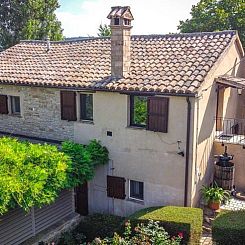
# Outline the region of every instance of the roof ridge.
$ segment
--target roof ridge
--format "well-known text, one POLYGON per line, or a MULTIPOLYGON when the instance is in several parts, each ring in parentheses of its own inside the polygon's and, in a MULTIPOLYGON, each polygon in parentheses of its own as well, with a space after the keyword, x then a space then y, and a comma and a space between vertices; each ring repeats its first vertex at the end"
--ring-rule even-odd
MULTIPOLYGON (((163 34, 155 34, 131 35, 132 38, 148 38, 176 37, 186 37, 203 36, 208 35, 223 34, 227 34, 236 35, 238 31, 234 30, 222 30, 224 31, 208 32, 203 32, 183 33, 163 34)), ((105 40, 110 39, 110 37, 72 37, 64 40, 56 41, 50 41, 51 43, 56 44, 64 44, 78 42, 90 41, 95 40, 100 40, 98 39, 105 40)), ((21 40, 20 43, 29 43, 46 44, 46 40, 21 40)))
POLYGON ((237 32, 236 30, 222 30, 224 31, 207 32, 201 32, 185 33, 181 33, 165 34, 154 34, 138 35, 132 35, 132 37, 150 37, 148 38, 155 37, 173 37, 190 36, 203 36, 207 35, 222 34, 230 34, 234 35, 238 33, 237 32))
MULTIPOLYGON (((50 43, 58 44, 60 43, 64 43, 77 42, 86 41, 102 39, 107 40, 105 39, 110 39, 110 37, 82 37, 72 38, 72 37, 69 39, 62 40, 56 41, 50 41, 50 43)), ((47 41, 45 40, 20 40, 20 43, 37 43, 42 44, 42 43, 46 44, 47 41)))

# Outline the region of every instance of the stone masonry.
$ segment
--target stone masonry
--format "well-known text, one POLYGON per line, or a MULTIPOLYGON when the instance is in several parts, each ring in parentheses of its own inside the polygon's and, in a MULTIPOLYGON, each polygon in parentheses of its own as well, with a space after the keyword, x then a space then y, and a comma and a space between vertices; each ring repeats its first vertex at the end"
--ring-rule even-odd
POLYGON ((21 106, 21 116, 9 115, 0 114, 0 131, 10 133, 55 140, 65 140, 70 139, 71 141, 74 137, 74 122, 70 122, 61 120, 60 97, 60 89, 33 87, 22 86, 2 85, 0 87, 0 94, 12 96, 20 96, 21 106))

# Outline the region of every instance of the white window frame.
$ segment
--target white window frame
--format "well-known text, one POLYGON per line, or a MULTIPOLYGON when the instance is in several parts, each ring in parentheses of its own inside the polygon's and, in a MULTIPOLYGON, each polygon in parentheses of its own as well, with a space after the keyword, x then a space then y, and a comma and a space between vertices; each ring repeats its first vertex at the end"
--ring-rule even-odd
POLYGON ((14 96, 10 95, 9 98, 8 97, 10 104, 9 102, 10 105, 9 110, 10 114, 18 116, 22 115, 21 114, 21 110, 22 112, 21 107, 21 100, 20 96, 14 96), (13 99, 14 97, 18 97, 19 99, 20 108, 20 112, 14 112, 13 109, 14 108, 16 107, 14 103, 13 105, 13 99))
POLYGON ((129 179, 128 183, 129 193, 129 198, 130 200, 134 200, 142 202, 144 202, 144 199, 145 195, 144 190, 145 188, 144 187, 145 183, 142 181, 135 180, 129 179), (130 193, 131 195, 131 190, 130 185, 131 187, 130 183, 131 181, 138 182, 144 183, 143 184, 143 199, 135 198, 136 197, 131 197, 130 193))
POLYGON ((8 100, 8 115, 19 117, 22 117, 23 115, 23 98, 20 94, 10 93, 12 94, 7 94, 8 100), (20 101, 20 113, 13 113, 12 108, 12 101, 11 97, 19 97, 20 101))
POLYGON ((78 122, 82 122, 92 124, 94 123, 94 94, 96 93, 92 92, 81 91, 77 92, 77 102, 76 100, 77 104, 77 120, 78 122), (93 101, 93 120, 91 120, 81 119, 81 111, 80 96, 81 94, 92 95, 93 101))

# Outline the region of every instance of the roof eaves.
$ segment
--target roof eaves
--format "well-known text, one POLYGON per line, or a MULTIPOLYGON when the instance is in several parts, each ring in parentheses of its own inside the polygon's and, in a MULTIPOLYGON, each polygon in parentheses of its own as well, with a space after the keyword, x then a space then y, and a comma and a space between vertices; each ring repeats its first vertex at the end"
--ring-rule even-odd
MULTIPOLYGON (((199 88, 197 89, 197 93, 203 90, 203 86, 205 86, 205 82, 214 72, 217 68, 220 63, 223 59, 233 44, 236 42, 237 38, 237 34, 236 34, 235 34, 230 41, 230 42, 224 50, 220 55, 211 68, 206 75, 203 82, 199 88)), ((233 33, 234 35, 234 32, 237 33, 236 31, 233 31, 233 33)))

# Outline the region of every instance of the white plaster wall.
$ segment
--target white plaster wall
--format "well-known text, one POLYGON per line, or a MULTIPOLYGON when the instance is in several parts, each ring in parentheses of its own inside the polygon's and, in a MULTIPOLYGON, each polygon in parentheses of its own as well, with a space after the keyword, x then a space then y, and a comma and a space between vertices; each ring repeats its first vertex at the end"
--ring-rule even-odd
POLYGON ((177 140, 182 140, 181 148, 185 150, 186 134, 186 122, 187 106, 186 99, 182 97, 170 97, 169 108, 169 122, 168 133, 151 132, 144 129, 134 128, 128 127, 129 114, 128 99, 127 95, 116 93, 110 93, 96 92, 94 95, 94 124, 75 123, 75 141, 86 144, 90 140, 95 138, 100 140, 108 149, 110 153, 110 162, 109 166, 100 167, 97 172, 94 180, 90 182, 89 186, 90 190, 89 195, 91 212, 107 212, 114 213, 118 215, 127 215, 141 208, 160 205, 183 205, 184 199, 184 180, 185 158, 177 154, 177 140), (144 203, 138 203, 128 200, 128 186, 126 186, 126 200, 114 200, 106 197, 106 174, 123 177, 127 180, 126 185, 128 185, 128 180, 131 179, 144 182, 144 191, 145 199, 144 203), (107 136, 106 131, 112 131, 113 137, 107 136))
MULTIPOLYGON (((212 181, 213 173, 214 152, 213 147, 216 128, 215 127, 215 121, 217 105, 217 87, 215 84, 214 79, 221 75, 227 74, 234 75, 241 75, 238 71, 239 66, 235 65, 242 59, 238 46, 234 44, 227 49, 225 53, 212 69, 199 90, 198 97, 195 102, 194 131, 193 157, 192 176, 191 186, 192 185, 191 191, 192 195, 191 201, 191 205, 196 206, 198 203, 200 196, 200 189, 203 184, 208 184, 212 181)), ((235 117, 239 97, 237 94, 237 90, 229 88, 225 91, 223 109, 223 116, 228 117, 235 117)))

